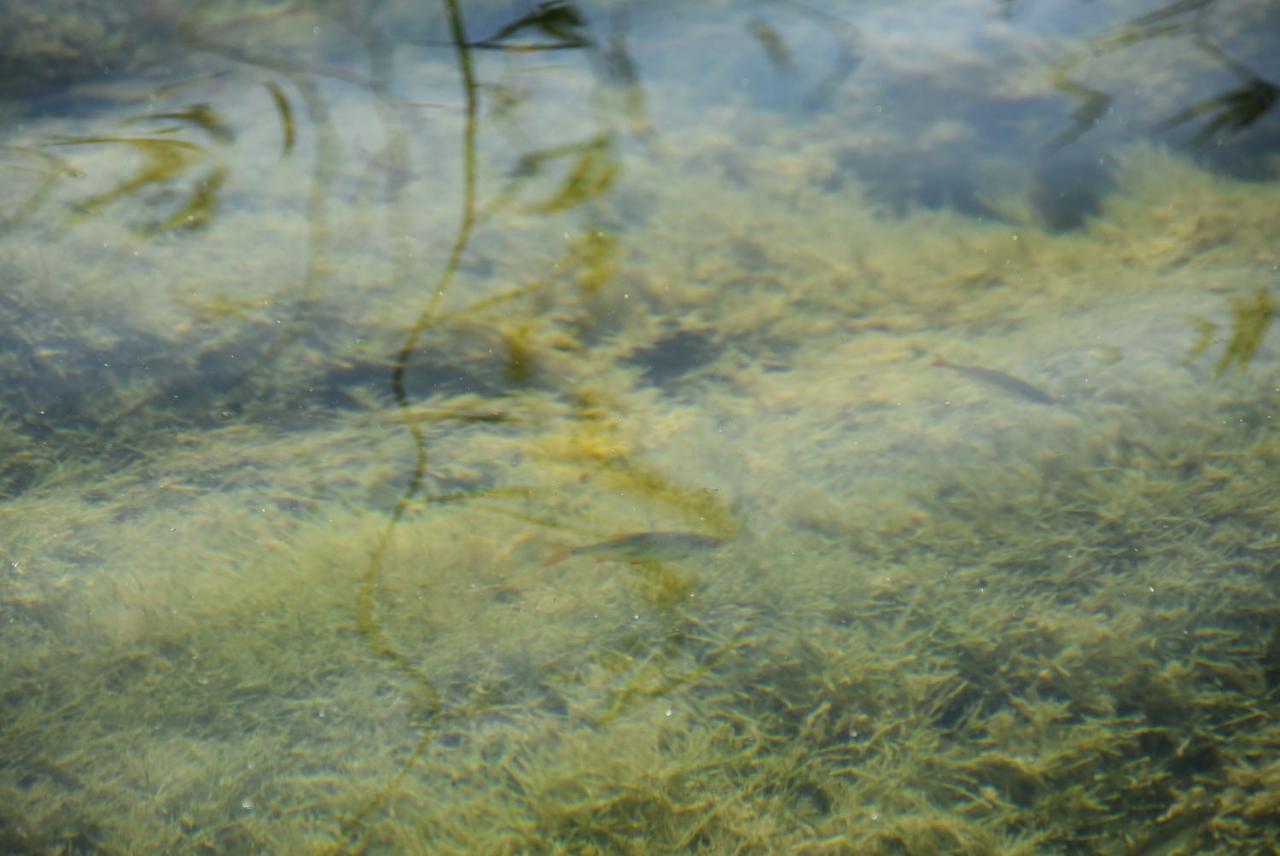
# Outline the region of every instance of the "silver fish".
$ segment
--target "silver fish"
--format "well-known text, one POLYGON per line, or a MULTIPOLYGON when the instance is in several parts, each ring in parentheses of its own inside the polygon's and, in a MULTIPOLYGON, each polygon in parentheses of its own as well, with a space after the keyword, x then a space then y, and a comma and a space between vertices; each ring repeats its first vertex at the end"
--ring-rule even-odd
POLYGON ((562 547, 556 550, 542 563, 544 567, 553 565, 572 557, 589 556, 599 561, 622 561, 635 563, 672 561, 698 553, 717 549, 725 543, 724 539, 690 532, 668 531, 651 531, 624 535, 596 543, 573 547, 562 547))

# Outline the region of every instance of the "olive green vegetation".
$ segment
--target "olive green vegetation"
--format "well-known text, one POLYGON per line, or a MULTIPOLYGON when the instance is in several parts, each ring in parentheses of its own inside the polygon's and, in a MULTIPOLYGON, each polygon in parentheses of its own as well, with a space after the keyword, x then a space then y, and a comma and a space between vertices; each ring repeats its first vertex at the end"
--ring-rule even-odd
MULTIPOLYGON (((912 353, 950 347, 1005 353, 987 317, 1021 278, 1121 281, 1140 300, 1153 271, 1212 273, 1204 254, 1168 262, 1155 251, 1170 223, 1143 232, 1138 193, 1200 188, 1195 226, 1232 236, 1216 269, 1272 251, 1232 184, 1146 150, 1133 158, 1108 213, 1084 236, 1022 233, 1017 275, 974 272, 985 285, 965 298, 924 286, 918 225, 845 222, 899 236, 860 260, 879 289, 849 295, 812 272, 784 302, 730 292, 736 262, 703 257, 700 286, 634 288, 629 299, 674 307, 701 339, 698 401, 662 395, 649 382, 648 351, 673 332, 639 314, 624 317, 618 338, 586 339, 597 289, 558 290, 564 316, 524 314, 507 329, 490 311, 529 299, 533 288, 448 316, 432 331, 461 368, 511 378, 485 345, 509 335, 544 380, 506 395, 439 394, 405 412, 366 392, 358 410, 313 410, 281 435, 280 391, 219 421, 129 409, 129 389, 84 411, 116 413, 114 437, 131 451, 106 460, 44 460, 19 424, 5 434, 31 456, 27 489, 4 508, 2 844, 10 851, 532 852, 1251 852, 1275 843, 1280 633, 1274 589, 1277 554, 1275 361, 1263 345, 1251 350, 1243 386, 1213 382, 1213 356, 1194 358, 1195 324, 1176 322, 1168 361, 1126 353, 1092 362, 1097 390, 1070 383, 1077 348, 1049 360, 1063 405, 1048 408, 954 387, 944 407, 938 372, 912 353), (717 556, 636 566, 577 559, 542 568, 552 549, 643 529, 697 531, 732 539, 717 556), (399 497, 411 448, 403 418, 431 431, 427 487, 387 536, 385 510, 399 497), (390 659, 361 633, 355 610, 370 555, 386 537, 371 614, 390 659), (747 350, 789 347, 793 369, 761 373, 742 361, 747 350), (879 301, 842 314, 858 335, 822 329, 840 300, 879 301), (1146 258, 1144 275, 1117 280, 1118 258, 1146 258), (950 315, 967 336, 962 347, 932 319, 950 315), (1134 391, 1137 377, 1170 381, 1158 396, 1134 391)), ((980 231, 923 244, 924 254, 954 272, 974 242, 999 240, 980 231)), ((1033 332, 1040 341, 1080 334, 1069 322, 1033 332)), ((1159 329, 1171 315, 1160 299, 1145 299, 1159 329)), ((740 240, 728 252, 770 252, 740 240)), ((1237 311, 1210 300, 1195 311, 1237 311)), ((794 252, 798 270, 818 257, 794 252)))
MULTIPOLYGON (((15 148, 50 173, 2 190, 9 219, 0 265, 0 370, 15 381, 0 391, 0 710, 0 850, 19 852, 520 852, 1235 853, 1273 848, 1279 822, 1276 707, 1280 692, 1276 404, 1280 380, 1273 339, 1276 185, 1224 180, 1158 148, 1139 145, 1117 160, 1114 190, 1082 230, 1052 233, 1018 192, 991 199, 1001 224, 938 211, 886 217, 839 168, 845 141, 749 114, 732 126, 759 149, 679 126, 624 162, 623 148, 644 135, 643 99, 627 99, 616 129, 549 82, 545 120, 566 136, 523 148, 512 169, 453 111, 419 124, 388 100, 378 101, 387 149, 362 153, 343 102, 308 84, 304 67, 246 52, 236 97, 197 111, 206 81, 159 105, 155 139, 137 113, 58 126, 60 146, 15 148), (628 533, 666 531, 727 541, 716 553, 632 564, 550 556, 628 533), (1055 403, 1030 403, 930 367, 936 356, 1026 379, 1055 403), (454 262, 416 259, 401 234, 456 237, 454 262), (467 133, 477 179, 429 158, 467 133), (249 176, 252 206, 217 202, 249 176), (417 206, 426 189, 473 206, 417 206)), ((466 92, 479 116, 518 137, 524 78, 466 92)))
POLYGON ((351 619, 357 573, 383 524, 377 515, 327 503, 306 513, 285 512, 291 458, 301 455, 311 475, 348 469, 367 433, 267 441, 227 435, 165 465, 171 473, 216 460, 221 491, 173 482, 166 512, 155 512, 152 479, 108 479, 91 492, 47 492, 7 508, 4 644, 5 847, 10 850, 361 849, 383 845, 402 852, 657 851, 974 852, 1240 852, 1265 847, 1275 836, 1275 708, 1280 672, 1274 577, 1279 546, 1273 480, 1280 450, 1271 426, 1228 419, 1201 401, 1166 401, 1046 450, 1026 441, 997 468, 977 461, 912 485, 910 510, 851 506, 847 517, 758 538, 744 531, 721 559, 685 567, 697 583, 680 603, 653 597, 635 571, 582 561, 542 570, 545 536, 504 539, 483 534, 495 506, 457 504, 405 517, 389 549, 378 602, 380 624, 444 703, 423 753, 400 775, 422 714, 420 690, 363 646, 351 619), (54 515, 83 537, 35 523, 54 515), (98 575, 84 564, 121 562, 98 575))

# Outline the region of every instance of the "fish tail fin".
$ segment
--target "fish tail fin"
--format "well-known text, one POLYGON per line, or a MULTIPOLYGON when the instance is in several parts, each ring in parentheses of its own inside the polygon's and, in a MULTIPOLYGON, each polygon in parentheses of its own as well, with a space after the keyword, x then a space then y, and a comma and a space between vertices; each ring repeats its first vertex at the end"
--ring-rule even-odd
POLYGON ((549 567, 557 564, 569 558, 572 554, 572 547, 560 545, 554 548, 552 551, 541 564, 541 567, 549 567))

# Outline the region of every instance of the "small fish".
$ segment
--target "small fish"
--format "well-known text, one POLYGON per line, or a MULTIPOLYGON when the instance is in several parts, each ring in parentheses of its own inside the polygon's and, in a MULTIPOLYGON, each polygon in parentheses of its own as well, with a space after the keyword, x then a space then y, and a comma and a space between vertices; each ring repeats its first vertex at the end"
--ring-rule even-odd
POLYGON ((722 539, 690 532, 664 531, 653 531, 625 535, 600 542, 576 547, 561 547, 551 553, 541 565, 547 567, 573 557, 590 556, 599 561, 622 561, 636 563, 673 561, 700 552, 716 549, 726 542, 722 539))
POLYGON ((1056 404, 1057 400, 1046 392, 1020 379, 997 370, 976 366, 953 364, 939 358, 933 361, 932 366, 948 368, 980 381, 993 385, 1041 404, 1056 404))
POLYGON ((382 152, 373 152, 357 142, 356 149, 367 162, 368 167, 379 172, 400 185, 423 178, 422 174, 409 169, 402 163, 403 159, 390 155, 385 148, 382 152))
POLYGON ((770 62, 780 68, 786 68, 792 66, 793 62, 792 52, 780 34, 775 29, 762 19, 754 19, 748 26, 750 32, 764 50, 770 62))

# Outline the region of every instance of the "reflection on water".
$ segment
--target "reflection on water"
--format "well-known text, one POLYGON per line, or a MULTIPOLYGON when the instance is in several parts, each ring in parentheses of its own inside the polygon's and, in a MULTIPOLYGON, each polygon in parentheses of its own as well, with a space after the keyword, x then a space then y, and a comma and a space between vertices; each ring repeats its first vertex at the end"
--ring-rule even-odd
POLYGON ((1274 6, 949 1, 928 6, 726 1, 711 8, 556 1, 538 4, 136 3, 45 20, 65 29, 59 50, 0 37, 0 64, 31 84, 0 107, 0 454, 0 706, 0 848, 7 852, 974 852, 1254 852, 1271 845, 1280 633, 1275 597, 1279 370, 1272 326, 1277 287, 1274 6), (138 25, 98 45, 84 34, 116 17, 138 25))

